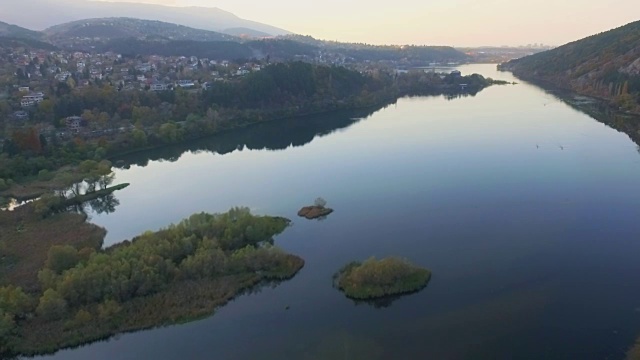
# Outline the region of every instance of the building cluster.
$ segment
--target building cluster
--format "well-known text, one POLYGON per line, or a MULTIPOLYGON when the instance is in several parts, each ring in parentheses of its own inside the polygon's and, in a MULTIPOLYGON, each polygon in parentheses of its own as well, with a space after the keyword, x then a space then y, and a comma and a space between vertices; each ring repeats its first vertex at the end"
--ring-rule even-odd
MULTIPOLYGON (((30 119, 38 110, 38 105, 47 99, 53 97, 55 89, 63 82, 68 88, 80 90, 94 86, 101 86, 107 82, 121 91, 173 91, 177 89, 192 91, 211 88, 215 82, 233 81, 261 70, 263 65, 259 62, 235 63, 229 60, 215 60, 190 56, 140 56, 129 58, 112 52, 98 53, 54 51, 24 51, 24 49, 16 49, 0 58, 0 68, 11 75, 3 77, 0 86, 0 101, 6 101, 13 110, 9 117, 14 126, 19 126, 30 119)), ((76 134, 84 130, 86 123, 80 116, 75 116, 63 120, 69 134, 76 134)))
POLYGON ((176 89, 191 89, 208 88, 215 81, 229 81, 261 70, 262 64, 253 62, 238 64, 225 60, 221 61, 191 56, 154 56, 126 58, 119 54, 111 53, 59 52, 34 51, 20 54, 11 54, 6 64, 0 64, 4 67, 12 67, 15 71, 12 84, 0 84, 12 86, 20 95, 19 104, 22 109, 32 108, 40 103, 47 97, 46 92, 54 82, 64 82, 75 88, 99 85, 105 80, 116 86, 119 91, 145 90, 150 91, 166 91, 176 89))

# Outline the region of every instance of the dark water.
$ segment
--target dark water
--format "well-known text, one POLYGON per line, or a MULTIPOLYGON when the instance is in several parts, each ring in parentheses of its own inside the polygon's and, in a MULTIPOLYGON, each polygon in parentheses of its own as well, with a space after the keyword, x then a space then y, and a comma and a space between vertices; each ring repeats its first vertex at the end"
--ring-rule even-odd
MULTIPOLYGON (((93 215, 93 221, 109 229, 108 245, 150 229, 157 229, 199 211, 220 212, 237 205, 249 206, 257 213, 295 217, 294 225, 275 240, 279 246, 306 259, 306 267, 291 281, 236 299, 209 318, 188 324, 124 335, 112 340, 58 353, 46 359, 573 359, 621 359, 640 331, 640 260, 640 155, 629 137, 600 123, 535 86, 523 84, 490 88, 474 96, 450 100, 440 97, 405 99, 380 111, 360 111, 259 126, 210 139, 129 158, 130 170, 117 170, 117 182, 131 182, 131 187, 117 193, 120 204, 112 214, 93 215), (386 255, 403 256, 434 271, 430 285, 422 292, 398 299, 385 309, 354 303, 331 287, 331 274, 348 261, 386 255), (323 222, 297 220, 296 211, 320 195, 337 211, 323 222)), ((497 79, 512 80, 511 74, 495 72, 493 65, 462 66, 463 73, 479 72, 497 79)))

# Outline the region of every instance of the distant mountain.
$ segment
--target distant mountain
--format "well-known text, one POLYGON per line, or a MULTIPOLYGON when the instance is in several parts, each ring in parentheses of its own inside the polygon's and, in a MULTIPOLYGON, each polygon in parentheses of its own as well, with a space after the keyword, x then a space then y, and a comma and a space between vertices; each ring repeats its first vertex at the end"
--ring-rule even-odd
POLYGON ((77 0, 21 0, 19 1, 3 1, 0 13, 0 20, 9 21, 30 29, 44 29, 58 24, 92 18, 126 17, 169 22, 202 29, 221 32, 225 29, 245 28, 269 34, 273 36, 289 34, 290 32, 276 27, 240 18, 233 14, 217 8, 199 7, 175 7, 147 4, 77 0))
POLYGON ((0 21, 0 36, 7 37, 25 39, 41 40, 44 38, 44 34, 40 32, 31 30, 15 25, 8 24, 0 21))
POLYGON ((50 41, 58 45, 71 45, 86 42, 86 40, 104 42, 116 39, 129 38, 150 38, 172 40, 217 41, 239 41, 239 38, 229 35, 211 31, 196 29, 180 25, 156 21, 127 18, 102 18, 100 19, 87 19, 50 27, 44 31, 50 41))
POLYGON ((544 82, 580 93, 610 100, 619 106, 627 110, 640 113, 640 20, 618 28, 567 44, 558 48, 511 61, 501 65, 502 69, 512 71, 515 75, 525 79, 544 82))
POLYGON ((255 30, 247 28, 230 28, 222 31, 222 33, 242 38, 252 38, 256 39, 273 37, 268 33, 255 30))

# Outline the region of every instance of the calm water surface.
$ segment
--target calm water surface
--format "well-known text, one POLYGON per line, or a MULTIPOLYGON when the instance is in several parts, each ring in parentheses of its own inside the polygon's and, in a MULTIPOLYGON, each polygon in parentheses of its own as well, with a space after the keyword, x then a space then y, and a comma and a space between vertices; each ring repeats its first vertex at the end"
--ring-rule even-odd
MULTIPOLYGON (((117 172, 116 182, 131 182, 131 187, 117 193, 120 204, 113 214, 92 216, 94 222, 108 229, 107 246, 148 230, 160 228, 198 211, 223 212, 236 205, 249 206, 255 213, 286 216, 295 220, 293 226, 275 240, 281 247, 306 259, 306 266, 294 279, 256 294, 242 296, 217 311, 214 316, 193 323, 140 332, 56 354, 42 359, 501 359, 620 359, 640 331, 640 288, 638 284, 640 244, 640 156, 634 143, 626 136, 590 118, 537 87, 524 83, 513 86, 493 86, 474 96, 448 100, 442 97, 404 99, 379 111, 345 113, 262 125, 174 148, 167 148, 126 159, 135 165, 117 172), (434 271, 432 281, 424 291, 397 300, 384 309, 352 302, 331 287, 331 275, 347 261, 392 255, 403 256, 434 271), (324 221, 304 221, 296 218, 296 211, 320 195, 337 211, 324 221)), ((461 66, 462 73, 478 72, 489 77, 513 81, 511 74, 496 72, 494 64, 461 66)))

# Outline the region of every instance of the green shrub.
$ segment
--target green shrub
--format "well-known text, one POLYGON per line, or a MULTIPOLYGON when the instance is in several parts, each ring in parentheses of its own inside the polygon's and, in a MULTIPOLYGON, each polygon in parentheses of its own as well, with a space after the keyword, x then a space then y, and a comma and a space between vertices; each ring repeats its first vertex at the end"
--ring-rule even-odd
POLYGON ((54 174, 45 169, 43 169, 38 172, 38 180, 43 181, 48 181, 53 179, 54 175, 54 174))
POLYGON ((8 189, 10 186, 5 179, 0 178, 0 191, 4 191, 8 189))

